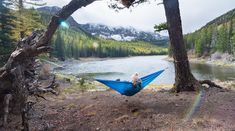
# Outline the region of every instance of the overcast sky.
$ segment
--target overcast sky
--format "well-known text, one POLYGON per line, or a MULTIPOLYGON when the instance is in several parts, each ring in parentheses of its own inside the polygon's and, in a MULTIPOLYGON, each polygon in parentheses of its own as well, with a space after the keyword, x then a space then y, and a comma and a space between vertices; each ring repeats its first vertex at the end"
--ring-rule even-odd
MULTIPOLYGON (((151 0, 151 3, 145 3, 133 8, 129 9, 125 9, 118 12, 118 13, 113 10, 108 8, 108 0, 102 0, 104 1, 99 0, 84 8, 78 10, 72 15, 78 23, 94 23, 103 24, 111 26, 122 26, 127 27, 131 26, 139 30, 149 31, 153 31, 153 26, 162 22, 166 21, 163 5, 156 5, 162 0, 151 0)), ((185 33, 192 32, 206 24, 206 23, 219 16, 234 8, 235 8, 235 0, 179 0, 183 27, 183 32, 185 33)), ((71 0, 44 0, 48 6, 57 6, 61 7, 68 3, 71 0)))

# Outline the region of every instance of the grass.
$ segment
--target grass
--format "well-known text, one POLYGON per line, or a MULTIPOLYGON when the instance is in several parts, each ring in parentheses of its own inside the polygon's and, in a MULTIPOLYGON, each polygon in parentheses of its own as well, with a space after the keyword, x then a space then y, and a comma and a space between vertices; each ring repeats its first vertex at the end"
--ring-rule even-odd
POLYGON ((80 78, 76 78, 78 77, 71 75, 67 75, 58 73, 54 74, 56 75, 56 79, 61 81, 65 81, 70 83, 68 87, 65 88, 61 91, 64 93, 69 93, 67 94, 82 92, 92 90, 98 90, 99 88, 102 89, 107 89, 107 88, 103 86, 103 85, 99 83, 94 81, 90 81, 89 78, 89 77, 84 76, 80 78))
POLYGON ((86 91, 91 89, 95 89, 97 87, 95 85, 88 83, 83 84, 85 85, 77 84, 72 84, 72 85, 68 87, 63 90, 64 93, 70 93, 68 94, 73 93, 86 91))
POLYGON ((67 75, 59 73, 55 73, 56 79, 59 80, 63 80, 68 81, 72 83, 76 83, 78 78, 72 75, 67 75))
POLYGON ((163 89, 170 89, 174 86, 171 84, 149 84, 146 89, 160 89, 158 90, 163 89))
POLYGON ((235 83, 231 85, 233 86, 232 87, 235 89, 235 83))

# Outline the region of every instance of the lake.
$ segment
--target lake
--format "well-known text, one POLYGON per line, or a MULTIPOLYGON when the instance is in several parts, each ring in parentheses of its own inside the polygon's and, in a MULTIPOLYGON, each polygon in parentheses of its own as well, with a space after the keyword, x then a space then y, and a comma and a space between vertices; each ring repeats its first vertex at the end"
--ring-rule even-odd
MULTIPOLYGON (((167 68, 153 83, 158 84, 174 84, 174 67, 173 62, 170 62, 163 59, 168 56, 136 56, 138 57, 116 58, 112 59, 112 58, 105 60, 101 60, 82 62, 67 62, 63 64, 67 69, 59 71, 62 73, 67 74, 91 76, 94 78, 106 79, 113 80, 117 79, 126 80, 130 81, 132 73, 138 72, 141 77, 160 70, 167 68)), ((217 66, 206 64, 199 64, 191 63, 191 68, 192 72, 197 79, 208 79, 213 80, 217 79, 222 81, 232 79, 230 78, 235 78, 235 67, 225 67, 217 66)))

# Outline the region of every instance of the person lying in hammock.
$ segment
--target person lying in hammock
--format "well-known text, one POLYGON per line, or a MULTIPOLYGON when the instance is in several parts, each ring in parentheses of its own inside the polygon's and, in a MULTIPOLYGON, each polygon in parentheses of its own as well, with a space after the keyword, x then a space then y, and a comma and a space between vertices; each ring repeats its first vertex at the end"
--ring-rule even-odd
POLYGON ((132 81, 134 88, 141 87, 141 82, 142 84, 141 78, 140 80, 139 75, 136 71, 135 75, 134 73, 131 78, 132 78, 132 81))

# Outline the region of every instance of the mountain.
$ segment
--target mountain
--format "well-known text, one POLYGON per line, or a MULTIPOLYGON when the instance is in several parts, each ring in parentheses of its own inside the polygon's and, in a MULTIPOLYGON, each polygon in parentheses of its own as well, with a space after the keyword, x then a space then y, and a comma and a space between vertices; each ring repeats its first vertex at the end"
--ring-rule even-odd
POLYGON ((206 25, 192 33, 187 34, 184 36, 185 42, 187 49, 193 51, 193 53, 197 55, 198 56, 205 56, 210 55, 216 52, 228 53, 235 56, 235 9, 232 10, 222 15, 207 23, 206 25))
POLYGON ((112 27, 104 25, 98 24, 91 24, 87 23, 89 24, 83 24, 82 23, 81 28, 93 35, 101 37, 107 39, 113 39, 119 41, 141 41, 150 42, 152 43, 159 42, 159 40, 164 40, 168 39, 168 38, 157 33, 149 32, 139 31, 131 27, 127 28, 121 27, 112 27))
MULTIPOLYGON (((75 28, 82 31, 94 36, 97 36, 106 39, 111 39, 119 41, 141 41, 153 43, 159 45, 164 45, 167 43, 168 39, 169 38, 165 36, 161 36, 160 34, 152 32, 138 31, 135 29, 131 27, 127 28, 121 27, 112 27, 104 25, 98 24, 89 24, 91 23, 85 24, 80 24, 76 22, 72 16, 70 16, 67 21, 70 26, 70 27, 75 28)), ((52 6, 53 7, 46 6, 44 7, 38 8, 37 10, 51 14, 54 14, 61 9, 60 7, 52 6)))

